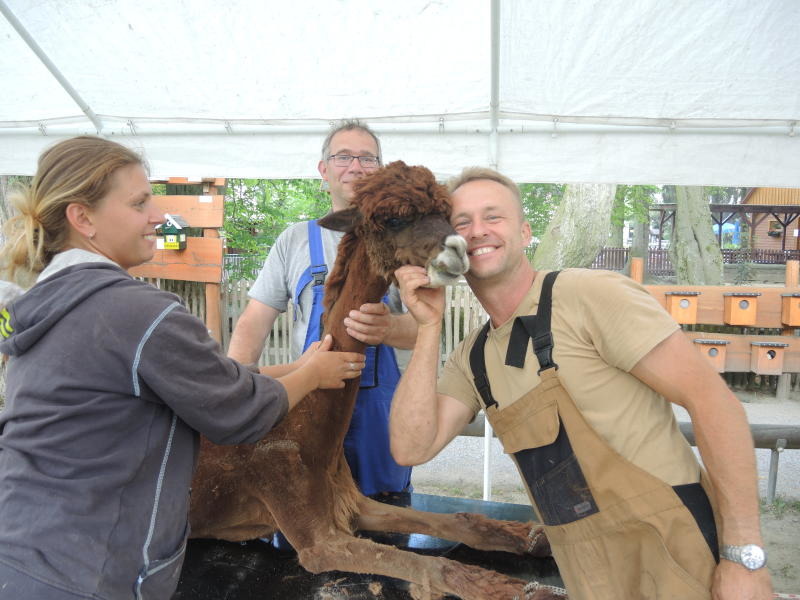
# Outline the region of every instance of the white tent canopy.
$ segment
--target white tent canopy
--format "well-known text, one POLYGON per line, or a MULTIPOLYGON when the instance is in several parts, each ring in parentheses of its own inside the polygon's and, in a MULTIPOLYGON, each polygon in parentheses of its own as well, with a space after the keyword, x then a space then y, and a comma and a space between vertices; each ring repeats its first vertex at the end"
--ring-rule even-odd
POLYGON ((800 3, 795 0, 568 0, 342 0, 281 2, 265 0, 0 0, 0 71, 4 90, 0 97, 0 174, 31 174, 40 151, 61 138, 86 133, 103 135, 145 150, 154 177, 183 176, 314 177, 322 139, 332 119, 362 117, 381 135, 385 159, 426 165, 444 178, 471 164, 495 166, 518 181, 647 183, 800 187, 800 3))

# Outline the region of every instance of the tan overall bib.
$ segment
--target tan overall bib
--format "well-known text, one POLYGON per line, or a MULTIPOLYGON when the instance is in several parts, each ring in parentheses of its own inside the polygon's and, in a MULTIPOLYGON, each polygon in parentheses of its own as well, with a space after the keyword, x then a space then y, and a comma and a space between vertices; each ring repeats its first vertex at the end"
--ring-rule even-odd
MULTIPOLYGON (((625 459, 607 444, 585 420, 560 382, 552 358, 552 339, 549 335, 550 303, 554 272, 549 283, 545 280, 537 316, 545 316, 550 346, 543 355, 537 352, 542 369, 540 384, 504 410, 499 410, 496 402, 482 391, 486 414, 506 452, 513 457, 525 483, 532 503, 541 518, 562 578, 572 600, 674 599, 689 600, 710 598, 711 581, 716 562, 709 545, 716 547, 716 538, 705 539, 693 515, 675 490, 689 486, 702 494, 698 485, 672 487, 625 459)), ((526 337, 521 360, 523 367, 528 340, 533 339, 535 351, 541 346, 541 329, 526 337)), ((482 360, 485 336, 473 353, 482 360)), ((708 480, 703 471, 703 488, 710 492, 708 480)), ((480 392, 479 377, 473 362, 473 372, 480 392)), ((508 356, 516 338, 512 333, 508 356)), ((486 383, 484 363, 482 372, 486 383)))

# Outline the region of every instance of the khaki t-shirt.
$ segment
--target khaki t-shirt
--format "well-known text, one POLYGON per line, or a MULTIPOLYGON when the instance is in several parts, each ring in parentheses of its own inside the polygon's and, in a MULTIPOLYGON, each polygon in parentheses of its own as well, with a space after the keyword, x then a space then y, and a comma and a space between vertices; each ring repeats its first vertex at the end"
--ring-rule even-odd
MULTIPOLYGON (((671 485, 693 483, 699 481, 699 468, 694 454, 679 429, 669 402, 627 372, 652 349, 680 327, 643 287, 629 278, 609 271, 581 269, 568 269, 559 274, 553 288, 551 327, 554 341, 553 359, 558 366, 559 379, 591 427, 625 458, 671 485)), ((538 362, 529 340, 524 369, 504 365, 513 319, 498 328, 490 328, 485 348, 486 367, 492 393, 501 410, 511 404, 540 383, 538 362)), ((446 362, 437 386, 439 393, 457 398, 477 413, 482 408, 469 364, 469 353, 479 332, 477 328, 456 348, 446 362)), ((533 284, 514 316, 536 314, 545 271, 539 271, 533 284)))

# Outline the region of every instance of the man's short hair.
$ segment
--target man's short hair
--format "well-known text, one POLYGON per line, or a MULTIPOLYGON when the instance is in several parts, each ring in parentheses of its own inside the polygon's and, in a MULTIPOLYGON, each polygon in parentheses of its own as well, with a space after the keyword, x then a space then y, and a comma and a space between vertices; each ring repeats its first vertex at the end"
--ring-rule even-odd
POLYGON ((460 174, 450 179, 447 183, 448 192, 452 193, 458 188, 472 181, 483 180, 493 181, 502 185, 510 190, 519 203, 521 208, 521 191, 515 182, 506 176, 490 168, 473 166, 464 168, 460 174))
POLYGON ((342 119, 333 124, 332 128, 323 142, 322 151, 322 160, 326 161, 330 153, 330 146, 332 138, 338 133, 342 131, 360 130, 372 137, 376 144, 377 150, 377 156, 380 162, 382 162, 382 154, 380 141, 376 134, 370 129, 368 125, 357 119, 342 119))

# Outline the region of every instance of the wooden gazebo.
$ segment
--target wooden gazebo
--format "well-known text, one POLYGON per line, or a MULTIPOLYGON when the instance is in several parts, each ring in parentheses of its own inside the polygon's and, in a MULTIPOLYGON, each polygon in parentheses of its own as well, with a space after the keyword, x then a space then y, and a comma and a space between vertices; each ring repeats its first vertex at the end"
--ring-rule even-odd
MULTIPOLYGON (((800 222, 796 222, 800 214, 800 189, 790 188, 751 188, 743 200, 741 204, 710 204, 710 210, 713 222, 717 225, 717 235, 720 246, 722 245, 722 226, 738 215, 748 227, 750 240, 749 248, 779 250, 793 250, 800 249, 800 238, 797 234, 800 222), (792 240, 787 243, 787 237, 792 240)), ((651 211, 660 212, 659 219, 658 243, 660 249, 664 231, 671 221, 674 229, 676 204, 657 204, 651 206, 651 211)))

